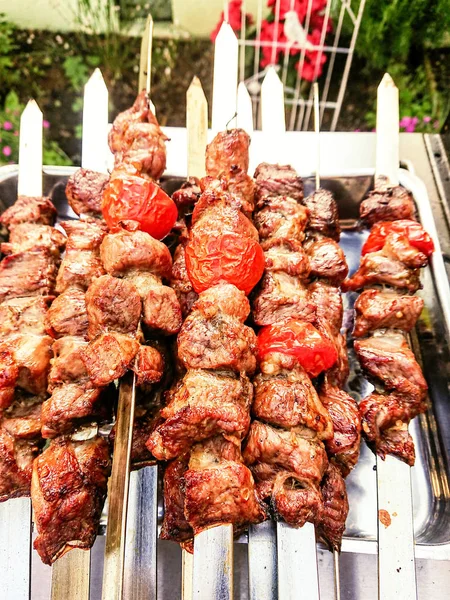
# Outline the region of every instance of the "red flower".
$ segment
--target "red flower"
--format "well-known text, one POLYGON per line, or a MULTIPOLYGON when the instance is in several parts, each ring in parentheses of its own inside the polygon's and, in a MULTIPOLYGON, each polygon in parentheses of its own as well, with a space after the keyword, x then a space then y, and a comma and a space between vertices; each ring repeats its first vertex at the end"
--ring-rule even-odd
MULTIPOLYGON (((262 57, 260 61, 261 68, 264 68, 269 65, 278 63, 281 54, 285 55, 287 48, 280 45, 289 43, 284 33, 283 25, 280 21, 277 31, 275 22, 269 22, 264 19, 261 23, 261 28, 260 41, 265 42, 276 42, 275 52, 272 45, 265 45, 261 47, 261 51, 262 57)), ((295 55, 300 53, 300 48, 291 46, 290 50, 290 54, 295 55)))
MULTIPOLYGON (((242 0, 231 0, 228 5, 228 22, 232 28, 235 32, 239 32, 241 30, 242 18, 242 0)), ((225 14, 226 13, 222 12, 219 21, 210 36, 212 42, 214 42, 222 25, 225 20, 225 14)), ((245 17, 247 26, 253 24, 253 18, 251 14, 247 13, 245 17)))

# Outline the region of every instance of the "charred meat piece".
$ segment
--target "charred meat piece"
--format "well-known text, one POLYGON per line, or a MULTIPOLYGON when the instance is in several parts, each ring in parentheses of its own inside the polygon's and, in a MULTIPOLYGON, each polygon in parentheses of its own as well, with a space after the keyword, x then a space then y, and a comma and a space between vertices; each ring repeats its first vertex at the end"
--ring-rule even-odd
POLYGON ((314 306, 317 321, 328 322, 329 330, 333 336, 337 336, 342 326, 343 314, 343 303, 341 294, 339 288, 323 281, 317 280, 309 286, 310 301, 314 306))
POLYGON ((72 441, 64 437, 54 440, 49 447, 34 461, 31 493, 38 535, 33 545, 45 564, 51 564, 66 552, 73 548, 90 548, 94 543, 105 498, 110 467, 109 446, 100 436, 84 441, 72 441))
POLYGON ((354 337, 362 337, 378 329, 392 328, 408 332, 413 329, 422 311, 424 303, 423 299, 416 296, 403 295, 399 295, 394 292, 384 292, 380 290, 370 289, 364 291, 358 298, 354 306, 356 315, 353 333, 354 337))
POLYGON ((346 337, 340 333, 334 334, 331 330, 329 324, 323 320, 316 320, 315 325, 320 333, 334 345, 337 353, 337 359, 334 365, 326 371, 325 378, 328 383, 341 388, 344 387, 349 376, 350 370, 348 356, 346 337))
POLYGON ((217 134, 213 140, 206 148, 206 174, 214 178, 219 178, 223 175, 228 175, 233 167, 237 167, 247 174, 249 157, 248 150, 250 142, 250 138, 244 130, 236 128, 228 131, 226 130, 217 134))
POLYGON ((383 251, 368 253, 362 257, 358 270, 348 279, 342 283, 342 291, 356 291, 375 284, 386 285, 399 289, 403 289, 412 293, 416 291, 420 288, 420 281, 419 270, 407 267, 403 262, 385 255, 383 251))
POLYGON ((69 177, 65 190, 67 199, 70 206, 77 215, 87 214, 88 215, 97 215, 101 214, 101 202, 103 192, 109 180, 108 174, 101 173, 88 169, 80 168, 69 177))
POLYGON ((309 260, 300 242, 294 239, 272 238, 260 244, 264 251, 265 261, 265 267, 266 271, 280 271, 286 273, 287 275, 299 277, 305 279, 309 276, 310 269, 309 260))
POLYGON ((249 301, 243 292, 231 284, 226 283, 222 283, 208 289, 201 293, 192 310, 198 311, 206 318, 212 318, 219 313, 234 317, 243 323, 249 315, 250 311, 249 301))
POLYGON ((270 197, 261 202, 261 206, 254 216, 254 222, 259 234, 261 240, 273 238, 285 238, 292 239, 302 242, 305 236, 304 232, 308 221, 308 210, 294 199, 287 196, 280 196, 276 197, 270 197))
POLYGON ((189 469, 184 473, 185 485, 185 515, 195 534, 211 526, 231 523, 238 531, 240 527, 261 522, 265 517, 265 512, 259 503, 255 492, 253 478, 249 469, 243 464, 240 449, 240 443, 227 440, 221 436, 218 436, 193 446, 189 462, 189 469))
POLYGON ((172 335, 178 332, 182 324, 182 315, 179 302, 174 289, 159 283, 149 288, 144 300, 143 315, 143 323, 151 330, 168 335, 172 335))
POLYGON ((380 221, 394 221, 402 219, 410 219, 415 220, 415 207, 412 195, 409 191, 400 186, 396 186, 383 191, 375 190, 370 192, 365 200, 363 200, 360 206, 360 217, 370 226, 380 221))
POLYGON ((83 362, 81 359, 81 350, 87 346, 87 342, 83 338, 70 336, 66 336, 54 342, 52 348, 54 356, 51 360, 51 368, 48 377, 48 391, 52 392, 56 386, 77 381, 87 380, 88 376, 83 362))
POLYGON ((321 510, 317 525, 320 538, 333 550, 340 551, 346 520, 349 510, 348 498, 344 480, 340 471, 334 464, 330 463, 325 474, 321 484, 321 489, 323 501, 321 510))
POLYGON ((31 223, 22 223, 10 226, 10 233, 8 243, 1 243, 1 252, 4 254, 17 254, 23 252, 37 251, 45 249, 58 260, 60 252, 64 249, 66 242, 66 238, 60 231, 53 227, 46 225, 31 223))
POLYGON ((166 168, 166 152, 165 143, 169 138, 163 133, 153 114, 152 116, 156 123, 138 122, 133 122, 129 124, 123 137, 122 150, 115 154, 115 167, 128 169, 131 167, 136 175, 147 176, 152 179, 157 180, 161 177, 166 168))
POLYGON ((132 368, 137 376, 136 386, 140 386, 153 384, 160 381, 163 375, 164 369, 164 359, 160 352, 155 348, 151 346, 141 345, 136 356, 135 362, 132 368))
POLYGON ((323 405, 328 412, 332 422, 333 436, 324 442, 328 455, 339 468, 343 476, 346 477, 357 463, 360 451, 361 431, 361 423, 357 403, 343 390, 331 385, 325 385, 321 388, 319 397, 323 405))
POLYGON ((107 232, 107 227, 105 223, 99 219, 89 218, 90 219, 74 220, 62 222, 61 224, 68 237, 66 248, 68 250, 85 250, 98 251, 103 240, 107 232))
POLYGON ((147 446, 158 460, 169 460, 185 453, 195 443, 221 433, 234 436, 241 440, 247 432, 250 425, 249 410, 253 393, 252 385, 245 375, 238 376, 225 372, 214 372, 192 369, 184 377, 167 395, 167 405, 161 410, 161 415, 165 420, 150 437, 147 446))
POLYGON ((374 335, 366 339, 355 340, 354 348, 361 366, 368 376, 382 382, 388 390, 396 391, 412 398, 423 398, 427 390, 427 384, 423 376, 421 369, 402 334, 388 333, 383 335, 374 335))
POLYGON ((289 197, 296 201, 301 203, 303 199, 303 182, 294 169, 288 165, 283 166, 265 163, 261 163, 257 168, 254 175, 256 182, 256 197, 259 205, 268 198, 275 198, 281 196, 289 197))
POLYGON ((124 136, 130 124, 135 123, 146 123, 157 124, 157 121, 150 109, 148 99, 145 90, 141 90, 132 106, 118 115, 114 120, 113 125, 109 133, 108 140, 111 152, 115 154, 123 150, 124 140, 124 136))
POLYGON ((2 410, 8 408, 13 403, 15 391, 19 373, 19 369, 14 359, 14 354, 13 349, 8 349, 0 344, 0 415, 2 410))
POLYGON ((49 302, 49 298, 39 296, 35 297, 14 298, 7 300, 0 305, 0 335, 3 337, 13 333, 24 333, 36 335, 43 335, 46 333, 45 320, 49 302))
POLYGON ((186 270, 185 251, 184 246, 180 244, 175 250, 170 283, 176 294, 179 302, 183 318, 185 318, 189 313, 194 303, 198 299, 198 295, 194 290, 186 270))
POLYGON ((362 401, 359 406, 364 436, 376 453, 384 459, 389 454, 396 456, 413 467, 415 460, 414 443, 408 431, 408 424, 415 416, 426 411, 426 402, 411 402, 411 398, 398 393, 394 392, 390 394, 383 394, 373 393, 362 401))
POLYGON ((120 277, 132 270, 146 271, 163 278, 169 278, 171 273, 172 261, 168 248, 162 243, 143 231, 130 231, 122 230, 116 233, 106 235, 101 245, 100 254, 103 265, 107 273, 115 277, 120 277))
POLYGON ((98 388, 86 387, 86 384, 78 383, 68 383, 54 389, 51 397, 42 404, 42 436, 45 438, 53 438, 59 435, 72 432, 73 428, 87 421, 93 420, 106 414, 104 408, 101 403, 102 390, 98 388))
POLYGON ((124 375, 131 367, 140 347, 139 343, 130 336, 114 332, 110 332, 101 335, 89 343, 87 347, 82 351, 81 357, 86 367, 90 380, 95 387, 101 387, 105 386, 124 375))
POLYGON ((27 296, 48 296, 53 294, 55 288, 55 284, 57 273, 57 267, 49 250, 45 249, 39 251, 27 252, 22 252, 5 257, 0 264, 0 303, 10 298, 15 298, 27 296))
POLYGON ((419 268, 427 266, 428 262, 428 258, 426 254, 422 252, 411 244, 407 236, 394 232, 387 235, 382 251, 385 255, 398 260, 408 267, 413 268, 419 268))
POLYGON ((183 215, 186 214, 191 213, 201 194, 200 181, 195 177, 191 177, 182 184, 180 189, 176 190, 172 195, 173 200, 177 206, 179 213, 183 215))
POLYGON ((315 308, 309 294, 308 289, 297 277, 293 277, 281 272, 267 272, 263 277, 259 285, 253 301, 253 318, 255 323, 260 326, 269 325, 276 323, 283 322, 290 318, 294 318, 304 321, 313 322, 315 318, 315 308))
POLYGON ((37 197, 19 196, 16 202, 3 213, 0 218, 0 223, 8 228, 13 225, 24 223, 36 223, 46 225, 53 225, 56 218, 57 212, 49 197, 37 197))
POLYGON ((168 463, 164 472, 164 517, 160 535, 160 539, 176 541, 192 553, 193 549, 192 539, 194 534, 191 527, 187 521, 184 512, 185 490, 185 474, 188 468, 188 456, 183 456, 168 463))
POLYGON ((83 337, 87 336, 88 322, 88 318, 86 309, 85 294, 82 290, 75 288, 69 288, 57 297, 50 306, 45 318, 47 332, 55 338, 59 338, 65 336, 78 336, 83 337))
POLYGON ((331 192, 324 189, 319 189, 304 199, 304 203, 309 212, 309 216, 308 229, 318 232, 339 242, 340 234, 340 228, 337 204, 331 192))
POLYGON ((101 334, 111 331, 136 336, 142 310, 142 304, 141 299, 134 285, 126 280, 116 278, 109 275, 105 275, 94 280, 89 287, 86 293, 86 308, 89 322, 88 331, 88 337, 91 341, 101 334))
POLYGON ((335 241, 327 237, 323 238, 310 238, 303 246, 309 259, 310 271, 310 276, 324 279, 338 286, 348 275, 348 267, 343 250, 335 241))

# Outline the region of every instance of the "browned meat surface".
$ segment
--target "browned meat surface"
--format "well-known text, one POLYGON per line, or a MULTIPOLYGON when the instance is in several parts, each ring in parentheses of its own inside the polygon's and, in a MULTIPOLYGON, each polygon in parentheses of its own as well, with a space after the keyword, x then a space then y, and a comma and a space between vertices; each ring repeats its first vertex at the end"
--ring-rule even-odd
POLYGON ((309 286, 310 302, 314 305, 317 322, 327 322, 331 336, 337 336, 342 326, 343 312, 343 303, 341 294, 339 288, 323 281, 317 280, 309 286))
POLYGON ((363 432, 368 444, 372 446, 375 452, 384 459, 389 454, 396 456, 413 467, 415 460, 415 453, 413 440, 408 432, 408 424, 410 420, 419 414, 426 411, 426 403, 398 393, 394 392, 390 394, 383 394, 373 393, 359 404, 359 411, 361 416, 363 432))
POLYGON ((310 276, 323 278, 332 283, 339 285, 344 280, 348 273, 348 267, 344 253, 342 249, 337 242, 329 238, 323 238, 319 237, 308 240, 304 245, 306 253, 309 259, 310 271, 310 276))
POLYGON ((53 438, 59 435, 71 432, 74 427, 87 421, 93 420, 103 414, 104 412, 100 402, 102 393, 101 389, 86 388, 86 384, 74 383, 66 383, 65 385, 55 388, 50 398, 42 404, 42 436, 45 438, 53 438))
POLYGON ((4 254, 15 254, 46 249, 58 260, 60 251, 64 249, 66 242, 66 238, 60 231, 53 227, 46 225, 30 223, 23 223, 10 226, 10 233, 8 243, 1 243, 1 252, 4 254))
POLYGON ((419 268, 427 266, 428 262, 428 257, 417 248, 411 245, 407 236, 396 233, 392 233, 387 236, 382 252, 386 255, 398 260, 408 267, 413 268, 419 268))
POLYGON ((400 186, 396 186, 385 191, 380 191, 376 190, 369 192, 367 198, 363 200, 360 206, 360 217, 370 226, 380 221, 393 221, 403 219, 411 219, 415 220, 415 207, 412 195, 409 191, 400 186))
POLYGON ((194 533, 191 527, 187 521, 184 512, 185 490, 185 474, 188 468, 188 456, 183 456, 168 463, 164 472, 164 516, 160 536, 161 539, 179 542, 192 552, 192 541, 194 533))
POLYGON ((77 381, 87 380, 88 376, 85 366, 81 358, 81 350, 87 346, 87 342, 83 338, 70 336, 65 336, 53 343, 52 349, 54 356, 51 360, 51 368, 48 377, 48 391, 52 392, 56 386, 77 381))
POLYGON ((36 335, 45 335, 45 323, 46 313, 48 308, 49 298, 39 296, 35 297, 14 298, 7 300, 0 305, 0 335, 3 337, 13 333, 18 333, 18 332, 36 335))
POLYGON ((266 271, 280 271, 286 273, 287 275, 299 277, 305 279, 308 277, 310 270, 309 260, 300 242, 294 239, 276 238, 272 238, 260 244, 264 250, 265 262, 265 267, 266 271))
POLYGON ((101 335, 89 343, 82 353, 82 359, 86 367, 90 380, 95 387, 101 387, 105 386, 124 375, 131 367, 140 347, 139 343, 134 339, 127 335, 113 332, 109 332, 101 335))
POLYGON ((240 202, 242 210, 247 213, 251 213, 254 209, 254 204, 255 184, 253 179, 243 170, 237 167, 232 167, 228 176, 226 179, 227 190, 240 202))
POLYGON ((384 329, 393 328, 408 332, 413 329, 422 311, 424 303, 423 299, 416 296, 403 295, 399 295, 393 292, 384 292, 380 290, 372 289, 364 291, 358 298, 354 305, 356 318, 353 333, 354 337, 362 337, 378 329, 384 329))
POLYGON ((324 189, 319 189, 304 199, 304 203, 309 212, 309 216, 308 229, 316 231, 326 236, 338 241, 340 237, 340 228, 337 204, 331 192, 324 189))
POLYGON ((345 528, 345 524, 349 509, 347 493, 345 483, 341 473, 336 466, 330 463, 322 481, 321 488, 323 502, 317 525, 320 538, 333 550, 340 551, 343 536, 345 528))
POLYGON ((386 285, 400 289, 404 289, 410 292, 416 292, 420 287, 420 281, 419 270, 407 267, 400 261, 385 255, 383 251, 368 253, 362 257, 359 268, 351 277, 342 283, 342 291, 356 291, 375 284, 386 285))
POLYGON ((328 412, 332 422, 333 436, 325 441, 325 446, 330 459, 338 466, 344 477, 346 477, 357 463, 359 457, 361 436, 361 422, 356 401, 343 390, 331 385, 324 385, 320 391, 320 399, 323 405, 328 412))
POLYGON ((325 377, 328 383, 338 387, 344 387, 349 375, 350 371, 348 356, 346 337, 339 333, 333 334, 328 323, 324 320, 319 320, 315 322, 315 326, 323 336, 329 339, 331 343, 335 346, 337 354, 337 359, 334 365, 326 372, 325 377))
POLYGON ((284 196, 292 198, 298 202, 302 202, 303 198, 303 182, 294 169, 288 165, 283 166, 265 163, 261 163, 257 168, 254 175, 256 182, 256 197, 259 203, 268 198, 275 198, 279 196, 284 196))
POLYGON ((53 225, 57 212, 49 197, 35 197, 19 196, 15 204, 8 208, 0 217, 0 223, 9 228, 10 226, 23 223, 37 223, 47 225, 53 225))
POLYGON ((0 422, 0 502, 13 498, 24 496, 29 496, 30 492, 32 468, 33 461, 40 450, 40 413, 41 407, 38 402, 16 403, 4 416, 0 422))
POLYGON ((182 324, 182 315, 180 305, 175 291, 171 288, 158 283, 150 288, 144 300, 143 322, 150 330, 169 335, 175 334, 179 331, 182 324))
POLYGON ((98 219, 90 218, 89 219, 73 220, 60 223, 68 237, 66 248, 68 250, 85 250, 98 251, 99 248, 107 232, 107 228, 106 223, 98 219))
POLYGON ((185 453, 195 443, 221 433, 242 439, 247 432, 250 424, 249 411, 254 389, 246 375, 237 376, 226 372, 214 372, 192 369, 167 393, 167 405, 161 410, 161 415, 165 420, 150 437, 147 446, 158 460, 169 460, 185 453))
POLYGON ((301 527, 306 521, 315 522, 320 514, 321 502, 320 483, 328 465, 328 459, 323 445, 320 441, 306 438, 293 430, 289 431, 274 428, 258 421, 252 421, 243 456, 245 463, 250 467, 258 485, 258 492, 261 498, 268 499, 276 518, 281 518, 292 526, 301 527))
POLYGON ((324 408, 309 377, 300 366, 289 370, 281 368, 276 361, 275 356, 269 355, 260 366, 262 372, 253 380, 255 391, 255 395, 252 410, 253 415, 260 420, 287 429, 293 427, 306 427, 315 432, 319 439, 326 439, 332 437, 332 425, 329 414, 324 408))
POLYGON ((106 235, 101 245, 100 254, 103 265, 107 273, 115 277, 120 277, 132 270, 150 271, 154 275, 165 278, 169 278, 171 273, 172 261, 168 248, 161 242, 153 238, 148 234, 142 231, 130 231, 122 230, 116 233, 106 235))
POLYGON ((14 359, 14 355, 13 350, 10 350, 0 345, 0 414, 3 409, 8 408, 12 403, 14 399, 14 394, 19 372, 19 369, 14 359))
POLYGON ((15 298, 27 296, 46 296, 50 295, 54 292, 57 273, 57 268, 49 250, 44 249, 39 251, 27 252, 22 252, 7 256, 0 262, 0 303, 10 298, 15 298))
POLYGON ((135 362, 132 368, 137 376, 136 384, 139 386, 147 385, 159 382, 163 376, 164 368, 164 359, 160 352, 155 347, 141 345, 136 356, 135 362))
POLYGON ((247 174, 249 157, 248 150, 250 142, 250 138, 244 129, 237 129, 227 130, 218 133, 206 149, 206 174, 214 178, 219 178, 223 175, 228 175, 232 168, 237 167, 247 174))
POLYGON ((309 294, 308 289, 297 277, 293 277, 281 272, 266 272, 256 291, 253 302, 253 319, 256 324, 262 326, 282 322, 290 318, 294 318, 305 321, 312 322, 315 318, 315 308, 309 294))
POLYGON ((87 336, 88 322, 88 318, 86 309, 85 294, 82 290, 75 288, 69 288, 57 297, 50 306, 45 318, 47 332, 55 338, 59 338, 65 336, 79 336, 83 337, 87 336))
POLYGON ((101 276, 105 273, 99 257, 96 253, 90 250, 76 250, 68 248, 61 264, 58 274, 56 285, 56 292, 61 293, 72 287, 78 287, 83 290, 86 290, 92 281, 96 278, 101 276))
POLYGON ((427 384, 423 376, 421 369, 402 334, 388 333, 383 335, 374 335, 366 339, 355 340, 354 347, 361 366, 368 376, 382 382, 388 390, 394 390, 403 394, 423 398, 427 390, 427 384))
POLYGON ((183 319, 189 314, 194 303, 198 298, 198 294, 194 291, 186 270, 185 251, 184 245, 180 244, 175 250, 170 283, 176 294, 181 308, 183 319))
POLYGON ((109 446, 100 436, 84 441, 74 441, 64 438, 59 438, 51 443, 49 447, 34 461, 31 493, 36 525, 38 533, 34 546, 45 564, 51 564, 66 552, 73 548, 89 548, 93 545, 97 532, 107 488, 107 480, 110 469, 109 446))
POLYGON ((216 314, 221 313, 237 319, 243 323, 249 315, 250 311, 250 307, 249 302, 244 292, 235 287, 234 285, 226 283, 222 283, 208 289, 201 293, 192 310, 197 311, 207 318, 213 318, 216 314))
POLYGON ((177 206, 179 214, 191 213, 201 194, 200 181, 195 177, 190 177, 182 184, 180 189, 176 190, 172 195, 173 200, 177 206))
POLYGON ((292 239, 302 242, 305 236, 304 232, 308 222, 308 210, 294 199, 287 196, 281 196, 277 197, 270 197, 262 200, 258 206, 258 210, 254 216, 254 222, 259 234, 261 240, 265 240, 271 238, 285 238, 292 239))
POLYGON ((89 287, 85 295, 88 320, 88 338, 92 340, 101 334, 113 331, 124 334, 136 335, 142 310, 142 304, 141 299, 134 285, 126 280, 105 275, 94 280, 89 287))
POLYGON ((89 215, 97 215, 101 214, 101 202, 103 192, 109 180, 109 176, 89 169, 80 168, 68 178, 65 192, 69 204, 73 210, 78 215, 86 214, 89 215))
POLYGON ((232 523, 235 529, 262 521, 265 517, 265 512, 259 503, 255 492, 253 478, 251 472, 242 462, 240 444, 219 436, 193 446, 189 462, 189 469, 184 473, 185 483, 185 515, 195 534, 211 526, 232 523))

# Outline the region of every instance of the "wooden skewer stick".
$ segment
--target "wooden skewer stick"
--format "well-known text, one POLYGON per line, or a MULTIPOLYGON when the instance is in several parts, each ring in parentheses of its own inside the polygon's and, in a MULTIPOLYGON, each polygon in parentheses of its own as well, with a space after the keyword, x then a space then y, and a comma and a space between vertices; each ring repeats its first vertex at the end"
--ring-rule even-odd
MULTIPOLYGON (((392 600, 399 598, 403 600, 417 600, 417 591, 415 565, 413 515, 411 477, 411 467, 392 456, 387 456, 384 461, 377 456, 376 460, 377 476, 378 522, 378 561, 379 599, 392 600)), ((377 131, 376 176, 387 176, 390 185, 398 185, 399 151, 399 99, 398 91, 391 77, 386 72, 378 88, 377 101, 377 131)))
MULTIPOLYGON (((31 519, 32 513, 31 502, 29 498, 17 498, 0 504, 0 576, 2 597, 20 600, 29 600, 31 591, 31 519)), ((18 190, 18 195, 31 196, 42 196, 42 153, 43 131, 43 116, 35 100, 30 100, 22 113, 20 124, 18 190)))
POLYGON ((140 60, 138 91, 141 92, 144 88, 146 91, 150 108, 153 114, 156 116, 155 107, 150 97, 151 89, 151 76, 152 54, 153 29, 154 25, 153 19, 150 13, 147 18, 144 33, 141 41, 140 60))

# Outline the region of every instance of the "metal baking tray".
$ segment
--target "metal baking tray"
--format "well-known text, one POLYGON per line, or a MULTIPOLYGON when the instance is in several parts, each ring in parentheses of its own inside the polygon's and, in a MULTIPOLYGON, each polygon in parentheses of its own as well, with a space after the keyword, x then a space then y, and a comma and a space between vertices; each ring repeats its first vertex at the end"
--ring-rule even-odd
MULTIPOLYGON (((416 464, 412 471, 412 479, 416 549, 416 557, 450 561, 450 355, 448 342, 450 329, 450 296, 448 282, 438 246, 430 266, 422 272, 423 289, 419 293, 425 301, 425 307, 413 336, 413 345, 428 382, 430 403, 427 412, 412 421, 410 429, 416 445, 416 464)), ((343 552, 377 554, 377 493, 374 455, 363 442, 359 463, 347 480, 350 508, 342 548, 343 552)), ((338 203, 343 233, 340 241, 352 272, 358 267, 362 244, 367 234, 356 229, 359 203, 373 186, 373 170, 336 176, 321 177, 321 185, 333 193, 338 203)), ((181 597, 181 552, 174 543, 158 541, 158 568, 152 570, 150 584, 155 590, 157 577, 160 584, 171 576, 170 593, 163 598, 181 597)), ((149 467, 133 474, 130 502, 136 519, 142 517, 150 511, 150 500, 158 491, 158 530, 161 523, 163 512, 161 493, 152 482, 149 467), (150 482, 144 495, 137 492, 150 482)), ((67 177, 77 169, 73 167, 44 167, 44 193, 52 197, 61 219, 75 217, 67 203, 64 192, 67 177)), ((424 185, 416 176, 405 170, 400 170, 400 183, 413 192, 423 225, 432 235, 437 236, 432 214, 424 185)), ((43 600, 50 597, 51 568, 43 566, 34 550, 32 556, 32 600, 43 600)), ((235 577, 243 580, 235 583, 235 597, 246 598, 245 588, 248 582, 246 536, 241 536, 235 547, 235 577)), ((17 187, 17 166, 11 165, 0 169, 0 211, 15 202, 17 187)), ((91 554, 91 599, 98 598, 102 575, 104 536, 102 527, 91 554)), ((347 389, 357 399, 366 395, 367 385, 350 350, 352 370, 347 389)), ((184 179, 177 177, 164 177, 162 185, 169 194, 175 191, 184 179)), ((352 295, 344 299, 346 310, 343 323, 351 318, 352 295)), ((304 178, 305 195, 314 190, 315 180, 310 176, 304 178)), ((144 548, 134 548, 135 556, 143 558, 132 561, 135 566, 141 564, 145 555, 144 548)))

